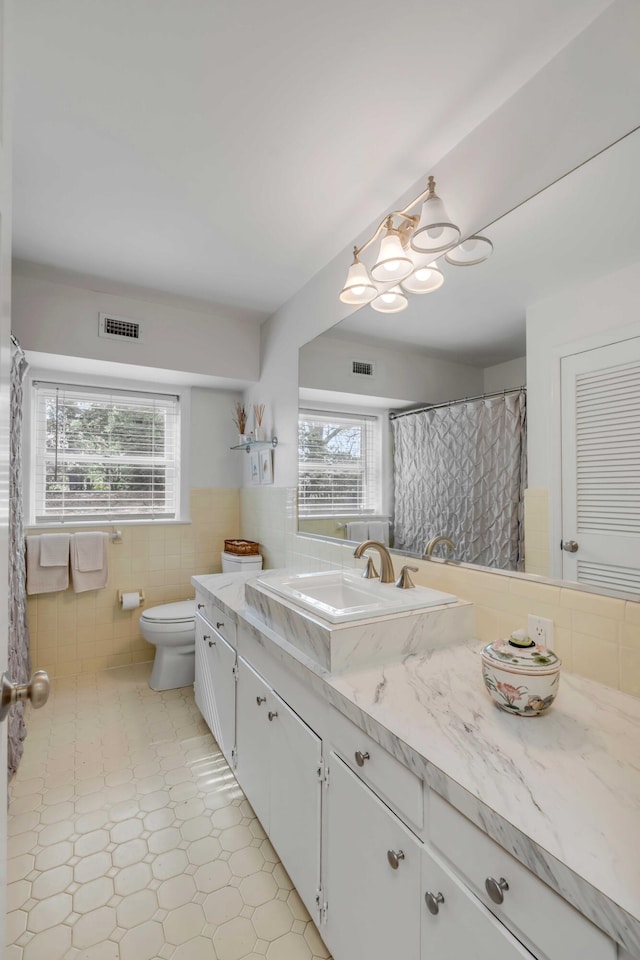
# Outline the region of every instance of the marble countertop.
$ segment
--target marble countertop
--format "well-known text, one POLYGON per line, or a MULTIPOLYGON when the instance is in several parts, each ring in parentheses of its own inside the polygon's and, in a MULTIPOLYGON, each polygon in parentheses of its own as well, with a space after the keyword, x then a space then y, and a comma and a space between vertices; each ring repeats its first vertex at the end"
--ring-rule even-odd
POLYGON ((562 673, 558 698, 550 711, 538 718, 516 718, 497 709, 483 688, 478 641, 407 656, 400 662, 340 675, 329 674, 272 630, 255 620, 244 604, 244 583, 255 575, 222 575, 194 578, 231 616, 245 620, 249 628, 269 639, 277 656, 315 688, 320 694, 410 768, 559 893, 634 954, 640 957, 640 700, 573 674, 562 673))

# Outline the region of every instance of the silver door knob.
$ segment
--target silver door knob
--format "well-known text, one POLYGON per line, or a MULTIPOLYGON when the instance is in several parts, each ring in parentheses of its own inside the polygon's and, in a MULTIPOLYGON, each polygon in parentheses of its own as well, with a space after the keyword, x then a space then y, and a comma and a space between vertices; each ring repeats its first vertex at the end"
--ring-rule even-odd
POLYGON ((491 900, 496 904, 502 904, 504 900, 504 892, 509 890, 509 885, 505 878, 501 877, 498 881, 494 877, 490 877, 485 880, 485 888, 491 900))
POLYGON ((363 767, 366 760, 370 759, 370 754, 367 752, 356 751, 354 756, 357 764, 359 767, 363 767))
POLYGON ((199 610, 205 608, 206 604, 202 603, 197 603, 197 609, 199 610))
POLYGON ((387 858, 390 865, 394 870, 398 869, 400 861, 405 859, 405 853, 401 850, 396 851, 392 850, 388 850, 387 854, 387 858))
POLYGON ((257 705, 260 706, 261 704, 266 702, 266 697, 264 696, 257 696, 256 699, 257 705))
POLYGON ((268 717, 269 721, 273 721, 273 719, 278 717, 278 712, 276 711, 269 711, 268 713, 268 717))
POLYGON ((224 622, 216 622, 216 628, 219 630, 224 627, 224 622))
POLYGON ((210 648, 214 646, 216 643, 216 641, 214 640, 210 640, 209 639, 208 644, 210 648))
POLYGON ((425 895, 425 902, 431 914, 436 915, 439 913, 439 905, 445 902, 445 898, 441 892, 434 894, 428 891, 425 895))
POLYGON ((579 547, 578 543, 574 540, 563 540, 562 543, 562 548, 565 552, 574 553, 578 551, 579 547))
POLYGON ((50 681, 46 671, 40 670, 34 673, 28 683, 16 684, 11 682, 6 672, 2 675, 0 695, 0 721, 4 720, 11 706, 19 702, 29 700, 35 710, 41 707, 48 701, 50 689, 50 681))

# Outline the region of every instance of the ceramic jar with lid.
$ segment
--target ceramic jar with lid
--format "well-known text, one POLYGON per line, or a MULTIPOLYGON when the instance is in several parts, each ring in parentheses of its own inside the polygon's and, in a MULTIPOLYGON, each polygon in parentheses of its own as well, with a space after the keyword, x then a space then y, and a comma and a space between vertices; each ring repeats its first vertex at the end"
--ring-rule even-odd
POLYGON ((523 717, 540 716, 552 703, 558 691, 561 662, 555 653, 529 637, 525 631, 515 631, 510 637, 485 646, 481 654, 483 675, 486 688, 498 706, 504 711, 523 717))

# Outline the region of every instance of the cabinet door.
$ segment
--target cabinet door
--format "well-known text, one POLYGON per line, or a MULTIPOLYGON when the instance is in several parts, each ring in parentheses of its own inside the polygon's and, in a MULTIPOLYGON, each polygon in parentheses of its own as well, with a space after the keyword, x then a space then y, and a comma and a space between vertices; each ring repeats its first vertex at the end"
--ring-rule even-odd
POLYGON ((421 845, 390 810, 351 772, 335 754, 331 753, 329 761, 329 784, 326 792, 327 812, 326 873, 324 894, 327 905, 327 923, 321 932, 334 956, 346 960, 418 960, 420 953, 420 907, 421 845), (388 854, 399 856, 396 869, 389 863, 388 854))
POLYGON ((200 617, 196 617, 195 664, 195 672, 194 691, 195 701, 204 719, 215 736, 214 721, 215 712, 213 683, 208 654, 209 646, 206 637, 211 630, 207 631, 205 623, 200 617))
POLYGON ((509 932, 444 865, 431 851, 424 849, 423 854, 423 865, 422 887, 423 893, 422 960, 517 960, 534 960, 533 955, 520 944, 509 932), (428 908, 427 897, 438 913, 434 914, 428 908))
POLYGON ((237 757, 236 776, 264 829, 269 834, 270 778, 269 743, 272 724, 268 720, 268 712, 276 709, 271 689, 241 656, 238 660, 236 748, 237 757))
POLYGON ((273 694, 274 708, 270 709, 272 719, 270 723, 270 838, 304 903, 310 911, 315 912, 315 902, 320 880, 321 804, 322 783, 320 777, 322 758, 322 741, 278 695, 273 694))
POLYGON ((206 655, 208 656, 213 690, 214 723, 215 727, 214 735, 227 761, 233 766, 236 729, 236 679, 235 675, 236 651, 215 631, 206 645, 206 655))

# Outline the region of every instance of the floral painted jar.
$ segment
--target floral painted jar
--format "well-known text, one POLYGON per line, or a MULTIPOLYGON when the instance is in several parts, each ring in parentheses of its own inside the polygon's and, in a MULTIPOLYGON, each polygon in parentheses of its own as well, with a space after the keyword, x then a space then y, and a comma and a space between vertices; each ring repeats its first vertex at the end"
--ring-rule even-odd
POLYGON ((482 651, 482 667, 485 686, 495 702, 504 711, 523 717, 537 716, 547 710, 554 700, 558 690, 561 661, 554 652, 529 637, 525 631, 516 631, 508 638, 486 645, 482 651))

